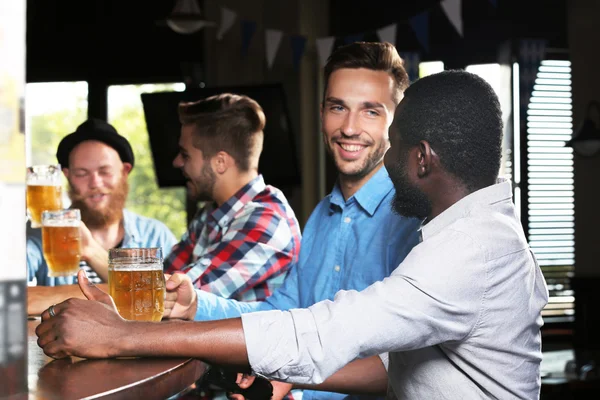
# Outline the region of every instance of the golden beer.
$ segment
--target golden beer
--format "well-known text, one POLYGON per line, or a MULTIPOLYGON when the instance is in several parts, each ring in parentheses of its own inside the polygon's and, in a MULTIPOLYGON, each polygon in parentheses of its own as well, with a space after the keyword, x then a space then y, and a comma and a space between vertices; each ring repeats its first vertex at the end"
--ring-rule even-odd
POLYGON ((44 257, 48 266, 48 275, 52 277, 65 276, 70 276, 78 273, 81 256, 80 212, 76 209, 52 211, 44 211, 42 214, 42 245, 44 257))
POLYGON ((46 210, 53 211, 62 209, 62 199, 61 197, 62 191, 60 186, 38 185, 28 185, 26 193, 27 209, 29 213, 31 221, 31 227, 41 227, 42 212, 46 210))
POLYGON ((38 228, 42 226, 42 212, 46 210, 51 211, 62 210, 61 169, 60 164, 54 165, 38 165, 27 167, 27 188, 26 195, 27 209, 32 228, 38 228))
POLYGON ((110 249, 109 254, 109 273, 108 277, 109 293, 114 301, 119 313, 124 319, 142 321, 152 321, 157 322, 161 321, 164 310, 164 302, 166 291, 162 260, 162 248, 147 248, 133 249, 123 248, 121 249, 110 249))
POLYGON ((164 310, 165 287, 165 283, 162 265, 156 265, 151 267, 147 266, 138 266, 126 269, 109 270, 109 293, 115 302, 119 313, 122 317, 129 320, 146 321, 152 321, 156 322, 161 321, 164 310))

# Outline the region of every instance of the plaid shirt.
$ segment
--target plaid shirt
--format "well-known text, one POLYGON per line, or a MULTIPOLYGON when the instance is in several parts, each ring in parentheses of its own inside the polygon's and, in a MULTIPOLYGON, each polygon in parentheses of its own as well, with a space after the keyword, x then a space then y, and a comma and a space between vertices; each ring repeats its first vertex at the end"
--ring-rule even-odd
POLYGON ((212 204, 201 209, 178 244, 173 247, 164 264, 166 273, 185 272, 192 280, 197 288, 228 298, 232 298, 242 301, 264 300, 282 283, 289 268, 296 262, 300 248, 301 233, 293 211, 281 191, 271 186, 266 186, 260 174, 219 207, 212 204))

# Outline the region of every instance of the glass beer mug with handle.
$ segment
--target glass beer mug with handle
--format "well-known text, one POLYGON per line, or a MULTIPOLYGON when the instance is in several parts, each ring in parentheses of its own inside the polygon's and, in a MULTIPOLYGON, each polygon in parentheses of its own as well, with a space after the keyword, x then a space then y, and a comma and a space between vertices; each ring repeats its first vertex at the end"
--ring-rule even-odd
POLYGON ((115 248, 109 250, 109 262, 108 275, 109 293, 114 301, 119 313, 124 319, 142 321, 152 321, 157 322, 161 321, 164 310, 164 302, 166 291, 163 270, 163 257, 161 248, 115 248))
POLYGON ((48 266, 48 275, 52 277, 76 275, 79 270, 79 266, 81 257, 81 235, 80 231, 81 219, 79 209, 67 209, 56 211, 42 211, 42 244, 43 254, 48 266))
POLYGON ((42 226, 42 212, 46 210, 51 211, 61 210, 63 208, 62 201, 61 170, 60 164, 54 165, 36 165, 27 168, 27 184, 26 197, 28 217, 30 218, 32 228, 38 228, 42 226))

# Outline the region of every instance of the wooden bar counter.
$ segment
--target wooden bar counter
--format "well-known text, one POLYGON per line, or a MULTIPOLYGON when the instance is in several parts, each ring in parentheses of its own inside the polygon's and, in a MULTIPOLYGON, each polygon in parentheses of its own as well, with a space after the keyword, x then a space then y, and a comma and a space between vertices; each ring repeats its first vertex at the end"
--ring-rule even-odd
POLYGON ((35 329, 40 322, 39 318, 28 320, 28 375, 29 399, 67 399, 165 399, 185 391, 206 372, 207 366, 203 362, 189 358, 130 358, 91 360, 72 358, 56 360, 46 356, 38 345, 35 329))

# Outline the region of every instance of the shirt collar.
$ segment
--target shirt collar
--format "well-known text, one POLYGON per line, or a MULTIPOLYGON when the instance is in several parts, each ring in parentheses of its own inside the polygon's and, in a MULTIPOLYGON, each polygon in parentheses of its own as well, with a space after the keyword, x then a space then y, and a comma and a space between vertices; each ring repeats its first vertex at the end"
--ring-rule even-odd
POLYGON ((343 196, 338 181, 335 185, 329 199, 330 203, 330 212, 334 212, 336 207, 343 209, 345 205, 355 201, 372 217, 378 207, 389 192, 393 189, 393 185, 390 179, 386 168, 382 166, 355 194, 346 201, 343 196))
POLYGON ((222 228, 227 227, 237 212, 242 209, 245 205, 257 196, 261 192, 265 190, 266 186, 264 182, 263 176, 259 174, 258 176, 245 185, 222 205, 213 209, 210 213, 209 217, 222 228))
POLYGON ((466 196, 448 208, 429 222, 424 222, 420 230, 423 241, 429 238, 456 221, 468 215, 472 209, 504 201, 512 198, 512 187, 511 182, 504 178, 499 178, 496 184, 487 187, 476 191, 466 196))

